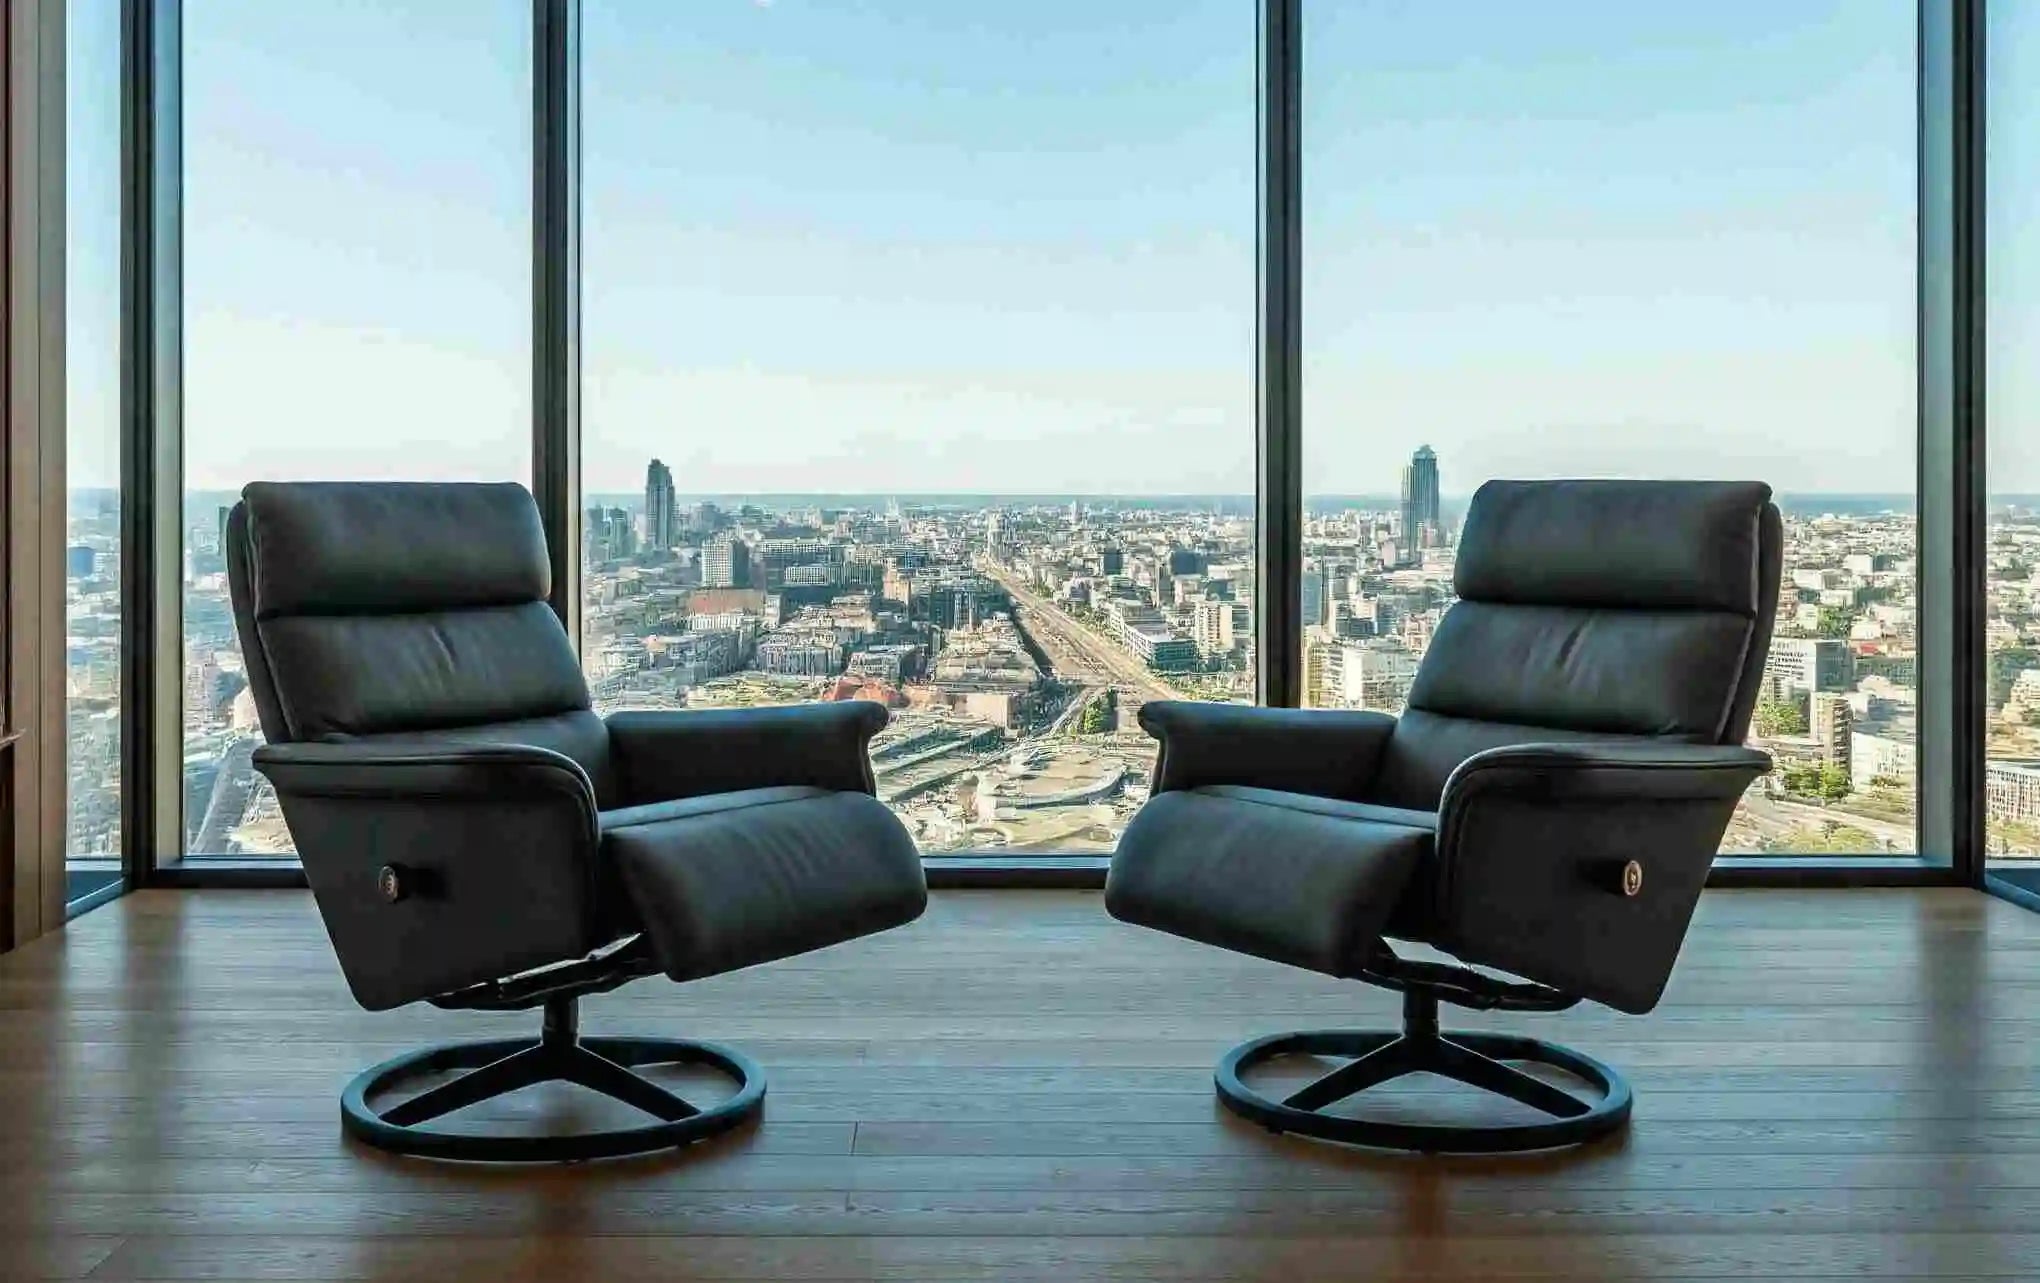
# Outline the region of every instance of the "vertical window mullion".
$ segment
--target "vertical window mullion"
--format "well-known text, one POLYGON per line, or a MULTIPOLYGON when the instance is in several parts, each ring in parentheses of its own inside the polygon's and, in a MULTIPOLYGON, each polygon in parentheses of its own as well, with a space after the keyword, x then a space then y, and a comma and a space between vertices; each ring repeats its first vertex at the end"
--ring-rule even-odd
POLYGON ((1984 652, 1986 483, 1982 399, 1982 200, 1982 0, 1921 0, 1919 39, 1920 142, 1918 231, 1920 619, 1919 841, 1922 854, 1952 860, 1962 881, 1980 886, 1983 866, 1983 771, 1986 657, 1984 652))
POLYGON ((1257 158, 1258 186, 1256 396, 1256 548, 1259 607, 1257 637, 1258 699, 1266 705, 1295 707, 1302 703, 1301 553, 1302 526, 1300 385, 1301 381, 1300 178, 1300 0, 1261 0, 1257 158))
POLYGON ((580 497, 580 237, 579 0, 533 0, 534 41, 533 232, 533 490, 544 520, 552 562, 552 600, 575 646, 579 647, 580 497))
POLYGON ((158 866, 181 858, 183 828, 181 774, 182 665, 182 215, 181 0, 124 0, 123 29, 121 345, 122 489, 123 851, 129 878, 146 882, 158 866))

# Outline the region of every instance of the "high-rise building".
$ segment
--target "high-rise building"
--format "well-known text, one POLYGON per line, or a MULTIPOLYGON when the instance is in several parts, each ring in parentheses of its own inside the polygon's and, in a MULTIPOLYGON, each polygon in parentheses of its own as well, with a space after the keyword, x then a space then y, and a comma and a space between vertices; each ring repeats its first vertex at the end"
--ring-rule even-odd
POLYGON ((1304 564, 1301 587, 1302 624, 1307 627, 1326 623, 1332 597, 1329 587, 1329 569, 1322 561, 1306 560, 1304 564))
POLYGON ((1339 707, 1340 701, 1342 648, 1320 627, 1306 627, 1304 661, 1305 706, 1315 708, 1339 707))
POLYGON ((1780 694, 1845 691, 1851 683, 1851 654, 1844 640, 1827 638, 1773 637, 1768 656, 1767 682, 1780 694))
POLYGON ((1405 564, 1415 564, 1420 561, 1423 548, 1434 542, 1441 529, 1440 485, 1437 456, 1430 446, 1424 445, 1415 451, 1403 472, 1401 503, 1402 526, 1397 546, 1400 560, 1405 564))
POLYGON ((1838 767, 1845 772, 1850 771, 1853 724, 1852 710, 1845 696, 1832 693, 1817 693, 1811 696, 1810 731, 1819 749, 1823 766, 1838 767))
POLYGON ((631 557, 636 552, 636 537, 629 513, 626 509, 596 506, 587 509, 584 542, 587 556, 596 563, 618 561, 631 557))
POLYGON ((1203 600, 1195 603, 1192 610, 1192 636, 1201 654, 1207 657, 1227 656, 1235 649, 1236 641, 1234 604, 1223 600, 1203 600))
POLYGON ((646 549, 654 553, 668 552, 677 542, 678 530, 675 489, 670 469, 655 457, 647 467, 644 508, 646 549))
POLYGON ((637 552, 635 532, 628 510, 618 507, 612 507, 606 511, 613 555, 619 558, 628 558, 637 552))
POLYGON ((701 557, 701 582, 704 587, 713 588, 747 587, 750 583, 751 560, 749 547, 743 541, 733 537, 723 537, 711 541, 703 546, 701 557))

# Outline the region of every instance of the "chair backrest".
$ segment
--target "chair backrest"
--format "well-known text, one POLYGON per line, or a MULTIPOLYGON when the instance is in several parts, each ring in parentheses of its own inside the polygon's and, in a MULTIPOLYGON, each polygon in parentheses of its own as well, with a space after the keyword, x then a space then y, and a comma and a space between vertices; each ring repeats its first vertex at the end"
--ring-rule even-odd
POLYGON ((530 494, 517 484, 345 483, 251 483, 228 519, 226 556, 233 605, 251 690, 265 734, 272 742, 355 739, 534 743, 575 757, 601 786, 606 773, 607 738, 561 622, 549 605, 550 565, 540 516, 530 494))
POLYGON ((1492 481, 1475 493, 1458 547, 1454 581, 1459 600, 1445 614, 1423 659, 1372 793, 1398 805, 1433 809, 1452 770, 1473 753, 1507 744, 1568 739, 1655 738, 1715 744, 1742 743, 1757 700, 1777 610, 1782 560, 1782 522, 1767 485, 1751 482, 1647 481, 1492 481))

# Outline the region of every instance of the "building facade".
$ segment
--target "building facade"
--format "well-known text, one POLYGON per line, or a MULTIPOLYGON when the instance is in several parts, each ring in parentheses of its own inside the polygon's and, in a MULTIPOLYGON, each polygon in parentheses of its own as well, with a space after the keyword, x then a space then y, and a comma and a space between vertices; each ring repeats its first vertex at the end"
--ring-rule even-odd
POLYGON ((701 581, 704 588, 734 588, 749 587, 751 580, 751 561, 749 545, 734 537, 725 537, 712 540, 703 546, 701 557, 701 581))
POLYGON ((1424 445, 1414 452, 1402 476, 1401 514, 1402 526, 1398 542, 1399 561, 1408 566, 1421 563, 1423 549, 1436 542, 1442 529, 1440 483, 1437 456, 1430 446, 1424 445))
POLYGON ((647 466, 644 507, 644 540, 646 549, 655 553, 665 553, 678 543, 678 533, 675 489, 670 469, 655 457, 647 466))
POLYGON ((1805 694, 1846 691, 1852 683, 1852 657, 1846 642, 1837 638, 1774 637, 1770 646, 1767 679, 1779 695, 1805 694))

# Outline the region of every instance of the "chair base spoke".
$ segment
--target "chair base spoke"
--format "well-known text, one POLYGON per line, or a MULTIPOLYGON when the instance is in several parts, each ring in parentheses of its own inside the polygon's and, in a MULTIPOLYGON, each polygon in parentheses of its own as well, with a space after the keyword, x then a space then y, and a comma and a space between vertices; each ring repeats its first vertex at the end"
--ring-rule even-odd
POLYGON ((1374 1086, 1423 1069, 1424 1065, 1411 1054, 1411 1044, 1408 1039, 1396 1038, 1311 1082, 1285 1099, 1282 1104, 1290 1108, 1308 1111, 1319 1110, 1374 1086))
POLYGON ((481 1162, 569 1162, 647 1153, 686 1146, 740 1126, 760 1113, 766 1088, 762 1070, 743 1054, 712 1043, 652 1038, 578 1038, 569 1022, 557 1028, 550 1023, 541 1040, 501 1040, 439 1046, 398 1057, 358 1074, 342 1094, 342 1122, 345 1133, 381 1150, 429 1158, 481 1162), (532 1135, 443 1130, 424 1125, 468 1106, 547 1082, 568 1082, 634 1107, 656 1120, 644 1125, 561 1135, 532 1135), (700 1109, 638 1073, 636 1068, 657 1063, 703 1066, 735 1082, 738 1090, 724 1101, 700 1109), (427 1078, 465 1069, 461 1076, 392 1104, 376 1102, 427 1078))
POLYGON ((1434 1153, 1494 1153, 1556 1148, 1580 1144, 1622 1129, 1630 1117, 1634 1098, 1626 1080, 1613 1068, 1571 1049, 1524 1036, 1438 1031, 1435 1002, 1420 993, 1406 995, 1406 1022, 1402 1032, 1320 1031, 1272 1035, 1233 1048, 1219 1064, 1214 1080, 1222 1103, 1233 1112, 1276 1131, 1371 1147, 1434 1153), (1535 1109, 1548 1118, 1498 1125, 1407 1122, 1325 1112, 1330 1106, 1390 1081, 1414 1073, 1435 1074, 1535 1109), (1350 1060, 1278 1101, 1245 1082, 1247 1070, 1285 1056, 1340 1057, 1350 1060), (1523 1062, 1555 1068, 1582 1082, 1590 1094, 1578 1095, 1505 1062, 1523 1062))

